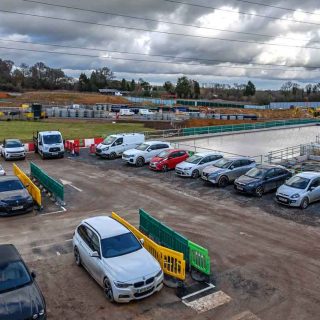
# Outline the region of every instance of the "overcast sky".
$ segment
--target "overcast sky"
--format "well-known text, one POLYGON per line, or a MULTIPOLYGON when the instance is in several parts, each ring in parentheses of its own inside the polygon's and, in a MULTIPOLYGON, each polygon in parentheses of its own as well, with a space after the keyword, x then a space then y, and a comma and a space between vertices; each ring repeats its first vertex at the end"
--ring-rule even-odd
POLYGON ((117 78, 143 78, 153 83, 161 84, 166 80, 176 81, 179 76, 185 75, 208 85, 215 82, 226 83, 241 83, 251 80, 260 88, 277 88, 285 81, 289 80, 299 82, 303 85, 310 82, 320 82, 320 69, 284 68, 273 66, 262 66, 265 70, 258 69, 257 63, 290 66, 320 66, 320 2, 316 0, 265 1, 259 0, 250 0, 275 6, 296 9, 292 11, 262 6, 234 0, 181 0, 181 1, 213 7, 227 11, 203 8, 160 0, 37 0, 44 2, 157 20, 200 26, 200 28, 182 26, 165 23, 55 7, 19 0, 0 0, 0 10, 14 11, 22 13, 93 22, 101 25, 79 23, 0 12, 0 47, 21 48, 90 55, 97 57, 70 56, 66 55, 12 50, 0 48, 0 59, 12 59, 18 65, 23 62, 30 64, 41 61, 52 67, 61 68, 70 76, 78 77, 81 72, 90 73, 92 69, 107 66, 113 70, 117 78), (95 48, 100 50, 72 49, 2 41, 6 39, 31 42, 56 44, 77 47, 95 48), (104 24, 165 32, 186 34, 194 37, 102 26, 104 24), (284 20, 277 20, 251 15, 244 15, 239 12, 304 21, 308 23, 296 23, 284 20), (115 53, 109 51, 120 51, 158 55, 158 57, 115 53), (254 43, 227 41, 207 38, 209 37, 249 41, 254 43), (152 60, 157 62, 143 62, 123 60, 124 59, 152 60), (242 32, 247 34, 238 34, 214 29, 242 32), (319 49, 297 48, 297 46, 318 47, 319 49), (160 56, 169 56, 180 57, 176 59, 160 56), (183 57, 195 60, 183 60, 183 57), (212 61, 200 61, 207 58, 212 61), (174 59, 180 64, 173 64, 174 59))

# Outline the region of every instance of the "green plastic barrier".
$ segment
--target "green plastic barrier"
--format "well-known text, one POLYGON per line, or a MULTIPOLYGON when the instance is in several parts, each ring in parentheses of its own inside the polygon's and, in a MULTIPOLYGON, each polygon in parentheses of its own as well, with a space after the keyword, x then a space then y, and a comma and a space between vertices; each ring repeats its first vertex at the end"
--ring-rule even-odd
POLYGON ((189 262, 190 266, 207 275, 210 275, 211 270, 210 266, 211 264, 209 255, 208 250, 190 241, 188 242, 189 250, 189 262))
POLYGON ((140 220, 140 225, 139 227, 141 231, 151 238, 156 242, 161 245, 176 251, 182 252, 186 261, 189 261, 189 252, 188 239, 173 230, 160 222, 151 216, 146 212, 142 209, 139 210, 140 220))
POLYGON ((51 177, 44 171, 33 163, 31 161, 30 166, 31 176, 38 180, 44 187, 54 195, 55 195, 58 200, 64 201, 64 186, 60 183, 51 177))

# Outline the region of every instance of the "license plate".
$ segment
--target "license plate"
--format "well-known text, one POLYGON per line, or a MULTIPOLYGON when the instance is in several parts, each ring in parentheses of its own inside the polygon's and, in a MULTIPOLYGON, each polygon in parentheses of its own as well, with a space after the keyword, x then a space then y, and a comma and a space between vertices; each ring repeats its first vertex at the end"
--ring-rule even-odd
POLYGON ((15 206, 17 207, 12 207, 12 210, 19 210, 23 209, 23 206, 15 206))
POLYGON ((285 198, 281 197, 277 198, 280 199, 278 200, 286 203, 289 201, 285 198))
POLYGON ((154 286, 152 285, 144 288, 138 289, 137 288, 137 293, 141 293, 145 292, 149 290, 154 286))
POLYGON ((243 187, 237 186, 237 189, 241 191, 245 190, 244 189, 243 187))
POLYGON ((58 155, 58 152, 52 152, 52 155, 58 155))

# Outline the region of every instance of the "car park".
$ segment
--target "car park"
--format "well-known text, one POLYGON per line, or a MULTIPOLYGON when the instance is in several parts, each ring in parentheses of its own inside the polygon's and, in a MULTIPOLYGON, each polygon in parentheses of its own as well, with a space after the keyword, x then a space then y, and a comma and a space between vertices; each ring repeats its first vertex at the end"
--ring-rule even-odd
POLYGON ((223 157, 222 154, 213 152, 203 152, 199 153, 196 153, 188 159, 177 165, 175 170, 176 174, 183 177, 187 177, 198 178, 201 174, 202 171, 205 167, 213 164, 223 157))
POLYGON ((30 195, 27 190, 21 182, 16 176, 2 176, 0 179, 0 216, 8 216, 28 212, 33 210, 33 199, 30 195))
POLYGON ((249 171, 251 169, 256 166, 255 160, 245 157, 236 156, 234 157, 226 157, 220 160, 214 164, 205 168, 203 171, 201 176, 203 180, 219 186, 220 187, 225 187, 231 182, 232 182, 242 175, 249 171))
POLYGON ((144 134, 134 133, 130 134, 116 134, 108 136, 103 142, 96 147, 96 155, 105 158, 114 159, 118 156, 122 155, 124 151, 129 150, 135 148, 146 140, 144 134))
POLYGON ((127 302, 144 298, 151 295, 156 292, 160 291, 163 286, 163 272, 158 262, 142 245, 142 241, 137 239, 134 234, 121 224, 112 218, 104 216, 94 217, 82 221, 75 231, 73 238, 73 244, 75 259, 77 265, 83 265, 90 274, 104 290, 107 299, 112 302, 127 302))
POLYGON ((24 146, 20 140, 16 139, 5 139, 1 147, 1 152, 2 158, 3 156, 5 160, 10 160, 25 159, 26 155, 25 149, 24 146))
POLYGON ((132 164, 138 166, 136 167, 140 167, 147 163, 149 163, 153 157, 157 156, 159 153, 163 151, 171 148, 171 147, 170 143, 161 141, 147 141, 136 147, 136 148, 125 151, 122 156, 122 159, 129 164, 132 164))
POLYGON ((6 174, 6 172, 2 166, 0 164, 0 176, 5 176, 6 174))
POLYGON ((236 179, 234 185, 235 190, 239 192, 249 194, 253 194, 260 197, 265 193, 276 189, 284 183, 288 179, 292 176, 292 173, 283 166, 273 165, 260 165, 250 170, 245 174, 236 179))
POLYGON ((46 313, 46 304, 42 293, 35 279, 36 276, 34 272, 30 272, 16 248, 11 244, 0 245, 0 320, 20 320, 31 319, 44 320, 47 318, 46 313))
POLYGON ((188 158, 189 158, 189 153, 184 150, 174 149, 172 150, 167 150, 163 151, 158 155, 151 160, 149 166, 150 170, 161 171, 166 171, 170 170, 175 169, 176 165, 184 161, 188 158))
POLYGON ((278 188, 276 195, 276 200, 280 203, 289 206, 296 207, 300 207, 301 209, 305 209, 312 203, 320 200, 320 172, 303 172, 294 176, 288 180, 283 185, 278 188))

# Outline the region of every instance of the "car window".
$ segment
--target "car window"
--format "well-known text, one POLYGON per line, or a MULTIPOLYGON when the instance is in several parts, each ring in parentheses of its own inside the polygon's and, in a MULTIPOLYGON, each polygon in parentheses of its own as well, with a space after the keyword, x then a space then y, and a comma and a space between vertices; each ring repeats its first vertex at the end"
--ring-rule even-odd
POLYGON ((268 179, 270 179, 276 176, 277 176, 275 169, 272 169, 268 171, 265 177, 268 179))
POLYGON ((211 161, 215 161, 222 158, 222 155, 212 155, 211 157, 210 155, 211 161))
POLYGON ((20 142, 16 141, 7 141, 5 144, 5 148, 17 148, 22 147, 22 144, 20 142))
POLYGON ((82 225, 78 227, 78 233, 79 235, 85 243, 89 246, 90 246, 90 238, 87 231, 88 231, 88 227, 87 229, 84 225, 82 225))
POLYGON ((0 265, 0 293, 7 291, 13 290, 28 284, 32 281, 28 272, 24 264, 20 261, 15 261, 8 263, 4 263, 0 265))
POLYGON ((176 158, 180 156, 180 153, 178 152, 173 152, 170 154, 170 158, 176 158))
POLYGON ((239 162, 241 162, 241 166, 246 166, 251 164, 252 162, 252 161, 248 159, 244 159, 239 162))
POLYGON ((122 145, 123 143, 123 138, 120 138, 116 140, 115 145, 122 145))
POLYGON ((281 176, 287 173, 284 169, 280 168, 275 168, 275 176, 281 176))
POLYGON ((314 179, 310 185, 310 189, 312 186, 312 188, 316 188, 320 186, 320 178, 316 178, 315 181, 314 179))
POLYGON ((164 149, 170 147, 166 144, 160 144, 159 146, 158 144, 158 149, 164 149))
POLYGON ((146 151, 149 147, 150 145, 146 143, 144 143, 140 144, 140 145, 136 147, 136 150, 142 151, 146 151))
POLYGON ((97 251, 100 255, 100 242, 98 237, 94 232, 91 239, 91 247, 93 251, 97 251))
POLYGON ((179 156, 179 157, 184 156, 186 155, 186 151, 180 151, 178 152, 179 156))
POLYGON ((204 164, 210 162, 211 161, 209 156, 205 157, 204 157, 200 163, 200 164, 204 164))
POLYGON ((102 144, 107 145, 112 144, 114 141, 115 143, 116 137, 112 136, 108 136, 102 143, 102 144))
POLYGON ((301 176, 296 175, 289 179, 285 184, 286 185, 290 187, 299 189, 303 190, 307 188, 308 184, 310 183, 310 179, 306 178, 305 178, 301 176))
POLYGON ((43 136, 43 140, 44 144, 48 144, 49 145, 54 144, 58 144, 62 142, 61 136, 57 134, 53 135, 47 135, 43 136))
POLYGON ((241 160, 237 160, 233 162, 231 168, 233 167, 234 168, 238 168, 242 166, 242 164, 241 160))

